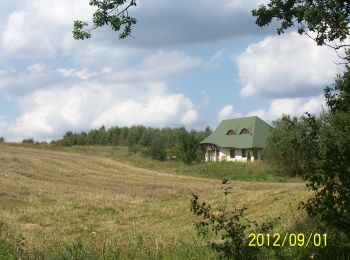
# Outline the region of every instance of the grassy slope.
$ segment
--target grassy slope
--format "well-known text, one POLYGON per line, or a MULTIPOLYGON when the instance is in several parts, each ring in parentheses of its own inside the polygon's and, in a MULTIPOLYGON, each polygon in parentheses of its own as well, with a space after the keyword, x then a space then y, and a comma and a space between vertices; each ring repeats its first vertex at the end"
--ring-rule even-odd
POLYGON ((157 171, 165 172, 173 174, 222 180, 225 178, 231 180, 259 181, 270 182, 301 182, 300 178, 294 178, 286 176, 276 176, 276 172, 272 170, 269 166, 263 163, 232 163, 228 162, 212 163, 195 163, 189 166, 184 164, 180 161, 169 161, 169 160, 161 162, 157 160, 151 160, 150 158, 146 158, 138 154, 129 154, 127 147, 119 146, 75 146, 69 147, 48 145, 14 144, 18 147, 31 147, 31 148, 48 150, 70 152, 103 157, 112 159, 120 162, 127 163, 142 168, 157 171))
MULTIPOLYGON (((26 147, 16 145, 0 144, 0 225, 3 235, 9 234, 8 238, 23 236, 23 241, 15 242, 17 250, 25 252, 32 250, 32 254, 55 256, 59 252, 66 255, 74 255, 82 247, 87 247, 86 251, 102 254, 106 251, 115 252, 125 258, 130 257, 144 258, 157 257, 180 258, 188 257, 197 258, 209 257, 211 253, 197 237, 193 228, 194 219, 189 212, 190 193, 194 191, 207 200, 214 201, 218 199, 220 181, 160 172, 158 168, 155 170, 143 169, 119 162, 127 159, 111 160, 117 153, 105 157, 92 155, 102 155, 109 151, 87 151, 78 153, 66 152, 26 147)), ((248 205, 248 213, 250 217, 259 220, 282 215, 282 219, 278 227, 279 231, 290 228, 305 217, 292 210, 300 200, 306 198, 307 194, 302 183, 233 182, 233 194, 236 198, 236 203, 248 205)), ((133 163, 145 166, 145 162, 136 162, 133 163)), ((168 166, 160 166, 169 172, 168 166)))

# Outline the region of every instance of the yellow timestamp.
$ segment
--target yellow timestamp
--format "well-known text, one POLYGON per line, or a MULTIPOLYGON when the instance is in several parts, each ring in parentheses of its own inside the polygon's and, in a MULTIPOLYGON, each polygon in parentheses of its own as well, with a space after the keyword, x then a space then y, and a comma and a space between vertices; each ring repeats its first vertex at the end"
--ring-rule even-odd
POLYGON ((249 247, 282 247, 286 246, 293 247, 304 247, 313 246, 318 247, 323 246, 327 246, 327 234, 313 233, 306 235, 302 233, 287 233, 283 235, 279 233, 272 233, 274 234, 266 233, 267 234, 259 233, 250 233, 248 237, 249 239, 249 247))

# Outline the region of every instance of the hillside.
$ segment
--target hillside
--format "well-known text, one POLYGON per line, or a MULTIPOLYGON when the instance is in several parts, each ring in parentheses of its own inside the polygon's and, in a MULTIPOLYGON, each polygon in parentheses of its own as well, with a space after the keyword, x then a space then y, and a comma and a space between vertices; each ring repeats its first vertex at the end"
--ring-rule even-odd
MULTIPOLYGON (((67 152, 5 144, 0 144, 0 230, 2 239, 13 244, 16 250, 23 250, 23 254, 53 256, 70 256, 82 251, 88 254, 100 255, 113 252, 115 256, 145 258, 158 257, 180 258, 184 256, 195 258, 207 257, 212 253, 206 249, 204 242, 197 238, 193 225, 195 219, 189 212, 190 194, 194 191, 207 200, 214 201, 219 200, 220 182, 216 180, 167 173, 141 168, 109 158, 81 153, 67 152), (22 242, 18 245, 20 236, 22 242)), ((283 215, 279 225, 279 231, 291 228, 303 220, 304 215, 291 209, 296 207, 297 203, 308 196, 302 183, 279 183, 234 181, 231 185, 236 204, 247 204, 249 216, 258 220, 283 215)))

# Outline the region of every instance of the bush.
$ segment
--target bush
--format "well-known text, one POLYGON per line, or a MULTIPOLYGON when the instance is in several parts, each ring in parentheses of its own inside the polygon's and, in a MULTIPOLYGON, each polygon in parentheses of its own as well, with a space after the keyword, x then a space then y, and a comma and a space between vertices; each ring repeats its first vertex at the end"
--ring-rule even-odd
POLYGON ((5 142, 5 138, 4 137, 0 137, 0 143, 1 143, 5 142))
POLYGON ((264 152, 264 159, 269 163, 277 167, 278 171, 284 175, 293 176, 297 176, 302 174, 302 165, 305 159, 311 156, 311 154, 306 157, 306 158, 297 151, 294 146, 294 142, 299 132, 304 129, 306 125, 304 117, 300 118, 292 118, 288 115, 283 115, 282 118, 277 120, 273 122, 274 127, 270 135, 267 140, 267 146, 264 152))
POLYGON ((34 143, 34 139, 32 138, 26 138, 28 139, 23 139, 22 142, 23 143, 33 144, 34 143))
POLYGON ((203 219, 195 224, 198 235, 203 238, 208 239, 208 244, 211 249, 218 253, 221 257, 229 259, 257 259, 261 251, 262 247, 249 247, 249 240, 248 233, 269 233, 273 228, 274 224, 279 218, 260 224, 254 221, 249 220, 244 217, 244 214, 247 208, 243 207, 234 208, 231 210, 227 208, 228 198, 231 188, 228 184, 228 180, 224 180, 222 188, 225 197, 223 205, 218 210, 214 210, 213 207, 205 202, 199 202, 199 197, 194 193, 192 194, 191 205, 191 210, 193 214, 202 218, 203 219))
POLYGON ((184 163, 189 165, 190 164, 195 160, 197 148, 199 143, 199 141, 196 137, 194 133, 190 133, 186 132, 181 135, 179 139, 178 152, 179 156, 184 163))

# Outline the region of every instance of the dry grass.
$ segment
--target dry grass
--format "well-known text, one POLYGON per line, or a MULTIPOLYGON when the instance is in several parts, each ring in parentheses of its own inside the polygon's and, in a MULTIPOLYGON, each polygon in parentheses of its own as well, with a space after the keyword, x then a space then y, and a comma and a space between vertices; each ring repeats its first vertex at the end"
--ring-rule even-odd
MULTIPOLYGON (((103 244, 107 243, 125 253, 125 257, 130 256, 130 251, 142 245, 153 254, 160 254, 164 253, 175 256, 188 245, 187 255, 193 249, 193 259, 202 254, 210 255, 210 251, 195 252, 197 246, 203 247, 204 243, 197 238, 193 226, 194 218, 189 211, 190 194, 194 191, 207 200, 217 200, 220 182, 213 180, 175 175, 143 169, 106 158, 91 155, 44 150, 6 144, 0 144, 0 218, 7 233, 24 236, 25 247, 44 252, 49 245, 75 242, 79 240, 103 244)), ((284 183, 232 182, 233 192, 237 204, 244 204, 249 206, 248 214, 252 218, 260 220, 281 215, 282 219, 279 225, 280 230, 289 228, 305 217, 295 210, 298 202, 308 196, 302 183, 284 183)), ((141 257, 144 252, 132 252, 132 256, 141 257)))

